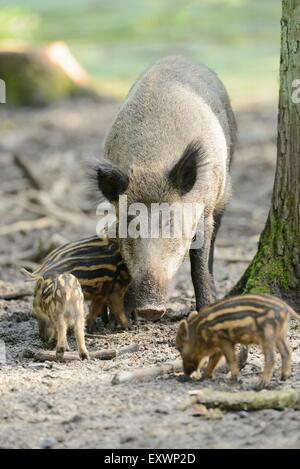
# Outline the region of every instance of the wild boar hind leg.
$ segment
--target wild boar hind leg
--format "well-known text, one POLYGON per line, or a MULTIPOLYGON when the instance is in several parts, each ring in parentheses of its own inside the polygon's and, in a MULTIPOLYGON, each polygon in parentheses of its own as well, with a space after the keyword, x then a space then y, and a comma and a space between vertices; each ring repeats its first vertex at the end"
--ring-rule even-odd
POLYGON ((231 378, 233 381, 237 381, 238 379, 239 374, 240 370, 238 364, 237 358, 235 352, 234 345, 231 343, 224 340, 221 344, 221 348, 224 355, 228 364, 231 374, 231 378))
POLYGON ((223 355, 222 352, 217 352, 210 356, 209 361, 204 371, 203 372, 203 376, 202 374, 203 379, 211 378, 216 367, 221 359, 223 355))
POLYGON ((209 270, 210 262, 210 255, 212 242, 214 242, 214 221, 212 216, 208 217, 205 221, 203 243, 202 247, 190 250, 191 275, 195 293, 196 301, 196 309, 199 311, 201 307, 211 304, 216 300, 216 294, 213 277, 209 270))
POLYGON ((279 352, 281 356, 282 363, 282 367, 281 380, 285 380, 289 378, 291 374, 291 350, 286 338, 283 336, 277 340, 276 345, 279 352))
POLYGON ((275 356, 274 343, 271 341, 265 340, 263 344, 262 343, 262 348, 264 356, 264 367, 262 376, 257 386, 258 391, 259 390, 264 388, 268 386, 270 383, 272 376, 275 363, 275 356))

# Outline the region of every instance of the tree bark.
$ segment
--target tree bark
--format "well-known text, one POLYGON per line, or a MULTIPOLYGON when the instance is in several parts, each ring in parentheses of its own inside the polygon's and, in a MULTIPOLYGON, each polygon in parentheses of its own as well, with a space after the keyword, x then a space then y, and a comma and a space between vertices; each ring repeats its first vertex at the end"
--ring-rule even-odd
POLYGON ((284 295, 299 297, 300 291, 300 105, 299 101, 300 91, 299 85, 300 73, 300 0, 282 0, 281 38, 280 83, 278 119, 277 154, 277 163, 271 207, 265 227, 261 235, 257 253, 250 265, 232 292, 280 293, 284 295))

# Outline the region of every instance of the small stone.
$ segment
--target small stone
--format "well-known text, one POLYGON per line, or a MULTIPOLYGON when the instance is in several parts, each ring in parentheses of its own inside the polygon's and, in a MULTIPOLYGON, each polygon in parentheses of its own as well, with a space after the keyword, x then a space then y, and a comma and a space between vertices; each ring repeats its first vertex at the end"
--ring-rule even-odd
POLYGON ((207 407, 202 404, 198 404, 194 406, 193 411, 193 416, 201 416, 206 417, 208 415, 208 411, 207 407))
POLYGON ((40 448, 43 449, 50 449, 54 447, 57 443, 57 442, 56 438, 50 436, 50 437, 45 438, 40 445, 40 448))
POLYGON ((248 412, 244 411, 239 411, 241 412, 238 412, 239 417, 242 418, 247 418, 248 416, 248 412))
POLYGON ((120 438, 120 443, 122 444, 135 441, 136 438, 134 436, 130 435, 126 436, 122 438, 120 438))
POLYGON ((44 363, 30 363, 26 366, 31 369, 36 370, 48 368, 50 367, 44 363))
POLYGON ((153 411, 158 414, 166 415, 170 414, 169 413, 167 410, 158 408, 153 411))
POLYGON ((63 422, 64 424, 77 423, 81 422, 83 419, 83 417, 79 415, 76 414, 67 421, 63 422))

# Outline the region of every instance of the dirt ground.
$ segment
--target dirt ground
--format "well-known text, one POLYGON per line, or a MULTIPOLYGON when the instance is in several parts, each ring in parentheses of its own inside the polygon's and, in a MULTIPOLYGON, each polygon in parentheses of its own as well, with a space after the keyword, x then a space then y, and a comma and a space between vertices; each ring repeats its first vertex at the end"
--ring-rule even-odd
MULTIPOLYGON (((139 344, 139 351, 107 361, 60 363, 35 363, 21 355, 25 348, 45 348, 37 335, 34 321, 30 318, 32 296, 0 301, 0 338, 6 343, 7 365, 0 365, 0 448, 197 448, 300 448, 300 410, 225 413, 217 421, 195 416, 192 408, 183 409, 190 390, 205 387, 217 389, 252 389, 258 379, 262 364, 259 350, 252 348, 240 384, 232 385, 226 373, 219 371, 213 381, 200 382, 194 381, 182 382, 177 374, 112 386, 111 379, 117 371, 163 362, 178 357, 174 344, 179 315, 193 307, 193 295, 188 264, 184 264, 173 283, 168 314, 158 323, 141 322, 130 331, 107 331, 99 320, 98 332, 103 338, 87 338, 87 346, 91 350, 139 344)), ((1 107, 0 153, 0 223, 0 280, 11 283, 6 288, 18 291, 25 286, 20 267, 34 267, 50 248, 62 242, 94 233, 96 220, 94 200, 85 181, 84 159, 101 155, 103 138, 119 105, 110 100, 96 101, 83 99, 59 103, 48 109, 24 110, 11 110, 1 107), (45 217, 49 228, 27 231, 15 223, 45 217), (20 158, 29 163, 36 178, 25 177, 20 158)), ((276 104, 238 110, 239 141, 232 172, 234 190, 217 241, 215 271, 220 297, 239 279, 255 251, 258 237, 266 219, 271 195, 275 164, 276 104)), ((290 336, 293 352, 293 374, 286 384, 278 383, 279 371, 278 361, 272 386, 300 388, 300 367, 299 328, 291 321, 290 336)), ((0 284, 0 292, 5 290, 5 284, 0 284)))

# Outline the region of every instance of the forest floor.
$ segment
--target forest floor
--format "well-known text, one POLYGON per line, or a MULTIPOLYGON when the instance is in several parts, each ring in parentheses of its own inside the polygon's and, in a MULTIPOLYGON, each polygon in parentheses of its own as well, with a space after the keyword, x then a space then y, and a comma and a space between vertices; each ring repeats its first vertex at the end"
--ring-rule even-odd
MULTIPOLYGON (((107 361, 59 363, 35 363, 21 355, 26 348, 46 348, 37 336, 35 323, 31 317, 32 295, 0 301, 0 338, 6 343, 7 363, 0 365, 0 448, 7 448, 254 448, 300 448, 300 410, 266 410, 258 412, 226 412, 216 421, 195 415, 193 408, 184 408, 189 391, 203 387, 225 390, 252 389, 259 378, 262 362, 260 351, 252 347, 240 384, 232 384, 224 372, 218 372, 214 380, 202 382, 193 381, 181 382, 179 373, 112 386, 111 379, 117 371, 158 364, 179 357, 174 345, 180 313, 191 310, 194 302, 188 264, 184 264, 174 281, 167 315, 159 323, 143 322, 129 331, 107 331, 99 320, 97 333, 103 337, 86 339, 89 350, 112 348, 138 344, 140 351, 107 361)), ((20 110, 1 109, 0 152, 0 235, 0 293, 30 288, 19 271, 21 267, 34 267, 51 247, 68 240, 95 233, 95 201, 88 193, 83 162, 88 157, 101 155, 104 136, 119 105, 110 100, 96 101, 82 99, 63 102, 46 109, 20 110), (37 230, 16 223, 32 220, 45 217, 46 228, 37 230), (23 161, 30 165, 33 178, 24 173, 23 161)), ((215 272, 220 297, 235 284, 255 252, 259 235, 266 219, 272 190, 276 156, 276 105, 257 106, 238 110, 239 142, 232 170, 233 192, 217 241, 215 257, 215 272)), ((300 364, 299 329, 292 320, 289 334, 293 351, 293 376, 284 384, 279 382, 279 358, 271 388, 288 386, 300 389, 300 364)), ((71 346, 76 348, 72 337, 71 346)))

